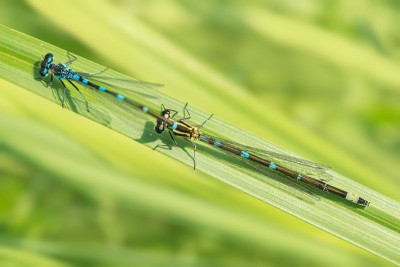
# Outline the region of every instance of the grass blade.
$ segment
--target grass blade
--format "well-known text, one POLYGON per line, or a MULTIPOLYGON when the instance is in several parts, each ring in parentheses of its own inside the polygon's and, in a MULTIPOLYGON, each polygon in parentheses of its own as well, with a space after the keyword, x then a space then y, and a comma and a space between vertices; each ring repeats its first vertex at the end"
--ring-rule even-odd
MULTIPOLYGON (((198 169, 285 211, 314 225, 395 263, 399 263, 399 249, 397 245, 399 240, 399 213, 400 207, 398 203, 374 191, 346 178, 334 173, 335 178, 334 185, 366 197, 373 205, 365 209, 358 208, 353 205, 345 203, 333 197, 322 195, 321 200, 316 203, 303 202, 293 196, 297 192, 295 188, 282 188, 282 184, 255 171, 245 169, 243 165, 239 163, 233 164, 228 160, 221 158, 220 152, 199 145, 198 169)), ((30 37, 11 30, 5 27, 1 27, 0 50, 1 55, 0 70, 0 77, 8 80, 30 91, 57 102, 57 95, 53 91, 57 89, 47 88, 41 83, 33 79, 34 71, 34 66, 44 53, 52 51, 60 61, 66 60, 66 52, 60 49, 30 37)), ((152 126, 147 124, 148 118, 140 113, 122 112, 110 110, 112 121, 107 126, 121 133, 146 144, 149 148, 160 141, 152 135, 152 126)), ((266 142, 247 132, 232 126, 218 119, 213 119, 207 127, 236 141, 247 140, 249 145, 261 147, 271 147, 270 143, 266 142)), ((161 103, 175 108, 182 107, 183 103, 158 92, 158 100, 152 100, 140 99, 155 109, 161 103)), ((192 161, 185 149, 176 149, 169 151, 159 151, 192 166, 192 161)), ((75 68, 90 72, 103 68, 81 57, 75 68)), ((205 113, 192 108, 192 114, 197 123, 208 117, 205 113)), ((93 103, 107 111, 109 107, 106 102, 93 103)), ((92 119, 89 115, 76 110, 80 114, 92 119)), ((112 72, 117 78, 126 76, 112 72)), ((71 92, 72 97, 77 97, 71 92)), ((168 142, 167 138, 162 142, 168 142)))

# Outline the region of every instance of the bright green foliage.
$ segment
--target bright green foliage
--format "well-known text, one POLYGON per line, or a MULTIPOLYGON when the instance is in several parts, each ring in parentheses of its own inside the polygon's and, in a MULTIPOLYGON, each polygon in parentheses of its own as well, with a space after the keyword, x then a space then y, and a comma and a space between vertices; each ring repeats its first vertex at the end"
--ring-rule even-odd
MULTIPOLYGON (((113 5, 96 1, 96 8, 90 8, 90 1, 68 1, 50 7, 43 1, 30 1, 44 21, 56 29, 54 42, 45 34, 48 29, 32 34, 56 44, 61 49, 2 26, 0 42, 0 69, 2 96, 0 101, 1 193, 0 220, 5 238, 0 244, 11 248, 0 250, 0 259, 5 259, 17 266, 27 266, 17 260, 20 253, 31 256, 42 266, 58 266, 50 257, 85 266, 184 266, 191 265, 222 266, 308 265, 321 266, 383 266, 388 264, 309 225, 270 207, 266 202, 390 261, 399 264, 399 204, 377 191, 398 200, 396 181, 396 136, 390 135, 398 118, 393 96, 398 95, 397 64, 367 48, 356 46, 354 40, 343 41, 345 34, 338 29, 330 34, 286 14, 251 8, 240 9, 238 3, 213 15, 207 6, 159 4, 165 16, 157 16, 157 4, 151 4, 141 16, 133 17, 121 11, 132 7, 129 1, 113 5), (201 123, 210 112, 218 115, 207 126, 206 131, 238 141, 267 148, 276 148, 249 132, 268 138, 332 166, 372 189, 334 173, 334 185, 363 196, 373 203, 370 207, 363 209, 319 192, 320 201, 310 200, 299 190, 261 174, 201 143, 198 148, 198 170, 192 171, 192 148, 183 142, 177 148, 155 152, 148 148, 160 142, 170 143, 168 135, 157 136, 153 130, 154 122, 139 111, 121 109, 117 106, 94 98, 89 90, 81 89, 93 107, 94 115, 80 108, 80 96, 71 89, 66 110, 44 99, 59 103, 61 88, 59 84, 50 88, 35 79, 35 65, 48 51, 55 53, 57 61, 67 61, 65 48, 81 56, 73 68, 87 73, 104 68, 83 58, 96 52, 118 69, 142 79, 168 84, 164 89, 150 91, 158 99, 147 99, 139 95, 130 95, 157 110, 161 103, 180 111, 185 101, 189 101, 194 123, 201 123), (341 76, 353 72, 355 99, 349 99, 345 108, 329 113, 340 102, 336 95, 348 81, 341 76), (204 24, 203 37, 188 38, 190 27, 196 27, 196 18, 187 15, 186 10, 196 9, 204 24), (207 36, 215 38, 218 33, 224 33, 213 48, 216 53, 203 54, 201 39, 207 36), (379 133, 365 132, 363 127, 385 124, 383 132, 391 138, 377 139, 379 133), (367 85, 387 94, 378 96, 370 89, 361 99, 356 88, 367 85), (319 40, 322 48, 329 44, 340 51, 331 53, 313 48, 313 40, 319 40), (260 202, 201 173, 206 173, 264 201, 260 202), (288 118, 291 113, 313 131, 306 130, 288 118), (240 18, 230 31, 225 20, 236 16, 240 18), (230 54, 240 48, 246 50, 241 61, 230 54), (361 61, 362 57, 379 66, 379 72, 361 61), (256 57, 265 50, 272 65, 256 57), (286 28, 297 27, 292 36, 285 34, 286 28), (69 110, 95 120, 98 124, 77 116, 69 110), (327 123, 327 128, 316 128, 320 119, 327 123), (284 66, 291 66, 296 69, 287 74, 284 66), (337 130, 343 127, 354 134, 350 135, 337 130), (235 128, 217 118, 237 124, 235 128), (287 96, 291 96, 290 106, 284 102, 287 96), (350 54, 337 56, 344 49, 350 54), (243 88, 253 88, 253 95, 243 88), (109 130, 101 125, 111 128, 125 136, 109 130), (379 149, 385 144, 390 150, 379 149), (359 100, 367 105, 357 106, 359 100), (68 19, 73 13, 76 19, 68 19)), ((118 72, 107 71, 107 75, 127 78, 118 72)), ((15 10, 25 10, 15 5, 15 10)))

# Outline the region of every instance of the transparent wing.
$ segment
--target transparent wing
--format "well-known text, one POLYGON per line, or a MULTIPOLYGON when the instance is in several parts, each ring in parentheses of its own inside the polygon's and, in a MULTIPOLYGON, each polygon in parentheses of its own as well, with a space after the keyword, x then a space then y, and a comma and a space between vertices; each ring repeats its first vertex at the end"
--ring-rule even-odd
MULTIPOLYGON (((214 146, 217 150, 245 164, 251 168, 277 181, 281 184, 284 184, 290 188, 294 188, 297 190, 290 190, 290 192, 287 188, 280 186, 279 188, 284 191, 290 194, 295 196, 297 198, 310 203, 313 203, 320 200, 319 196, 318 196, 304 186, 298 182, 287 177, 282 174, 273 171, 267 168, 264 168, 256 163, 245 159, 232 153, 230 153, 223 149, 218 147, 214 146)), ((216 139, 219 140, 221 139, 216 139)), ((231 162, 233 161, 228 161, 231 162)))
POLYGON ((98 106, 91 103, 89 103, 90 112, 87 111, 86 103, 83 101, 74 97, 67 95, 66 98, 65 104, 65 108, 67 108, 71 110, 76 113, 83 115, 101 124, 106 126, 110 124, 112 120, 110 113, 106 110, 98 106))
MULTIPOLYGON (((126 114, 132 114, 133 109, 134 110, 138 108, 125 101, 121 101, 115 97, 108 94, 99 92, 96 90, 88 89, 84 91, 85 99, 80 95, 72 88, 66 84, 66 88, 68 89, 65 94, 65 99, 64 104, 66 108, 70 109, 74 112, 81 114, 94 120, 104 125, 109 125, 112 121, 112 117, 122 112, 126 114), (87 108, 86 101, 88 102, 88 106, 89 110, 87 108)), ((55 96, 61 104, 62 100, 63 88, 53 86, 53 92, 55 92, 55 96)), ((79 83, 75 83, 76 86, 81 87, 86 87, 86 85, 79 83)), ((58 79, 54 80, 57 81, 58 79)))
POLYGON ((229 140, 223 139, 217 137, 207 136, 209 137, 231 146, 258 156, 274 162, 275 163, 290 168, 303 174, 309 175, 321 180, 325 181, 329 181, 333 179, 333 176, 327 172, 330 168, 330 167, 317 163, 304 159, 285 154, 280 153, 273 151, 265 150, 244 145, 229 140))
POLYGON ((252 152, 254 154, 262 155, 266 155, 270 158, 274 158, 280 160, 286 161, 288 162, 297 164, 321 170, 326 170, 330 169, 330 167, 304 159, 272 151, 265 150, 248 146, 237 143, 233 141, 228 140, 215 137, 211 137, 214 139, 218 140, 222 143, 225 143, 232 146, 248 152, 252 152))
POLYGON ((150 89, 162 87, 164 86, 163 84, 148 82, 139 80, 131 79, 123 79, 110 77, 102 76, 96 76, 98 75, 94 76, 89 77, 89 78, 97 80, 102 81, 106 80, 112 82, 116 82, 128 84, 132 84, 138 87, 146 88, 150 89))
MULTIPOLYGON (((318 196, 304 186, 298 182, 295 181, 290 178, 288 178, 281 174, 272 171, 266 168, 261 168, 260 166, 249 160, 246 160, 240 157, 237 159, 260 172, 265 174, 273 178, 281 183, 293 188, 297 189, 298 192, 288 192, 293 195, 293 194, 298 198, 313 203, 314 201, 318 201, 320 200, 319 196, 318 196)), ((219 150, 223 151, 222 149, 219 150)))
MULTIPOLYGON (((115 97, 105 93, 99 92, 96 90, 85 90, 85 94, 88 98, 89 100, 91 99, 96 101, 89 101, 89 107, 90 109, 92 105, 93 107, 93 102, 96 102, 96 104, 100 105, 108 110, 109 113, 116 114, 120 114, 121 111, 126 112, 130 114, 133 112, 131 111, 137 111, 137 107, 136 107, 125 101, 120 100, 115 97)), ((86 86, 82 84, 81 84, 80 85, 84 87, 86 86)), ((140 114, 142 113, 138 113, 136 114, 140 114)))
POLYGON ((152 90, 163 86, 162 84, 152 83, 138 80, 130 79, 123 79, 110 77, 106 76, 102 76, 85 73, 79 72, 75 72, 78 74, 94 83, 104 85, 107 89, 111 89, 118 90, 118 92, 132 93, 141 95, 148 98, 157 98, 156 92, 152 90), (139 92, 139 90, 143 90, 149 93, 139 92))

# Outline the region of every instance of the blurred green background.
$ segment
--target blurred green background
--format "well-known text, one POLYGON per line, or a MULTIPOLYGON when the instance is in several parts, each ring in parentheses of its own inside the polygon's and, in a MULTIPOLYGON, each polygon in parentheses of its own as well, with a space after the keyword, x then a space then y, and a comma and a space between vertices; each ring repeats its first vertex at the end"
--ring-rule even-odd
MULTIPOLYGON (((163 91, 167 94, 217 116, 290 150, 330 166, 336 171, 399 201, 400 117, 400 34, 398 30, 400 6, 396 1, 317 1, 311 0, 289 1, 191 1, 23 1, 3 0, 0 12, 0 23, 139 79, 165 84, 163 91), (261 126, 247 103, 248 98, 264 106, 267 124, 261 126)), ((0 260, 3 266, 304 266, 391 266, 393 265, 205 175, 112 131, 65 110, 35 95, 18 92, 18 88, 6 90, 0 102, 0 120, 4 138, 0 142, 0 260), (99 179, 88 179, 94 172, 99 179)))

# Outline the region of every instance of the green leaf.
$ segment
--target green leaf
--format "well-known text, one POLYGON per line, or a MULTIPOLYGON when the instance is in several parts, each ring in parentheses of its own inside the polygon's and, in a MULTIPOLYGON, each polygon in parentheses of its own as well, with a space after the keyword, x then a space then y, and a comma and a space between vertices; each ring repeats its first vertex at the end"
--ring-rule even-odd
MULTIPOLYGON (((248 168, 240 162, 233 161, 212 148, 199 143, 198 147, 197 164, 198 169, 231 185, 263 201, 279 208, 299 218, 395 263, 399 264, 399 203, 357 183, 335 173, 334 185, 362 196, 372 202, 371 206, 364 209, 345 202, 335 197, 316 192, 320 197, 320 201, 304 200, 298 189, 284 184, 278 180, 248 168)), ((59 85, 54 88, 47 87, 42 83, 33 79, 37 71, 34 67, 44 54, 51 51, 60 62, 67 61, 66 51, 25 35, 16 32, 5 27, 0 27, 0 50, 1 55, 0 70, 1 77, 27 90, 57 103, 62 89, 59 85)), ((115 183, 111 183, 110 177, 112 174, 100 169, 103 176, 99 177, 99 170, 88 169, 78 161, 72 161, 67 164, 43 151, 36 156, 32 154, 43 166, 47 164, 51 171, 58 170, 66 174, 73 165, 79 170, 79 176, 73 174, 67 175, 67 180, 76 184, 88 195, 92 192, 84 189, 95 184, 98 188, 93 193, 96 200, 108 192, 116 198, 123 198, 133 202, 139 199, 146 200, 146 194, 152 191, 152 198, 165 196, 157 202, 169 203, 164 194, 159 194, 152 188, 139 188, 126 184, 123 177, 115 183)), ((105 116, 96 116, 82 109, 74 107, 73 103, 79 102, 79 94, 71 90, 69 95, 71 102, 70 109, 127 136, 152 147, 159 142, 158 136, 154 138, 153 125, 147 122, 153 119, 133 109, 126 108, 121 109, 116 105, 110 104, 105 100, 100 100, 94 97, 88 89, 84 91, 85 96, 97 111, 105 116)), ((215 133, 236 141, 263 148, 277 148, 271 144, 239 128, 232 126, 214 117, 207 125, 207 132, 215 133)), ((181 205, 177 211, 177 215, 188 212, 195 206, 199 220, 208 216, 218 218, 219 210, 210 211, 208 205, 201 208, 194 203, 179 198, 170 202, 170 211, 177 202, 181 205)), ((167 106, 178 110, 184 107, 182 103, 160 92, 156 92, 158 99, 145 99, 136 95, 135 100, 142 101, 155 111, 161 103, 167 106)), ((192 152, 190 145, 183 147, 184 142, 180 142, 180 148, 159 151, 190 166, 193 162, 190 156, 192 152)), ((253 237, 262 236, 263 227, 255 227, 239 222, 233 224, 229 218, 225 217, 225 222, 232 224, 227 231, 240 231, 243 226, 253 237)), ((78 71, 93 72, 104 68, 79 56, 79 61, 72 66, 78 71)), ((208 114, 194 108, 190 108, 195 123, 199 123, 206 118, 208 114)), ((4 131, 1 138, 9 141, 12 137, 13 131, 4 131)), ((109 75, 118 78, 126 78, 126 76, 110 70, 109 75)), ((169 143, 168 134, 161 137, 162 142, 169 143)), ((39 146, 29 152, 33 153, 42 151, 39 146)), ((14 143, 22 151, 24 150, 24 144, 14 143)), ((220 230, 225 224, 221 217, 220 230)), ((10 87, 6 82, 2 82, 2 86, 10 87)), ((65 152, 66 146, 60 150, 65 152)), ((269 176, 275 176, 272 172, 269 176)))
POLYGON ((60 263, 54 260, 44 257, 40 255, 22 250, 11 249, 6 247, 0 247, 0 257, 2 265, 4 266, 27 267, 32 266, 55 267, 66 267, 70 265, 60 263))
MULTIPOLYGON (((75 1, 68 3, 62 3, 51 9, 47 8, 45 1, 31 1, 31 6, 47 19, 49 24, 56 25, 107 60, 122 72, 151 81, 159 81, 167 85, 163 91, 182 101, 188 101, 203 111, 216 114, 223 119, 248 130, 254 134, 271 140, 329 165, 333 165, 343 173, 399 201, 398 186, 396 182, 398 166, 395 152, 391 156, 383 152, 378 140, 368 138, 368 133, 360 134, 358 129, 353 130, 354 124, 361 120, 356 116, 348 121, 340 120, 332 125, 326 123, 324 118, 321 124, 328 127, 326 135, 320 133, 318 126, 315 132, 307 130, 296 122, 296 118, 290 118, 274 106, 274 101, 268 89, 265 97, 253 95, 247 90, 230 79, 194 53, 164 35, 162 29, 152 27, 152 23, 147 23, 139 16, 131 16, 129 12, 125 13, 124 4, 114 5, 105 1, 97 4, 94 10, 90 2, 75 1), (71 20, 69 14, 75 13, 79 20, 71 20), (337 132, 337 136, 331 137, 331 127, 337 132), (337 124, 346 124, 335 130, 337 124), (101 25, 102 30, 99 32, 97 25, 101 25), (385 182, 375 177, 383 177, 385 182), (344 148, 352 147, 350 151, 344 148)), ((338 116, 338 111, 334 99, 340 97, 340 93, 328 98, 327 102, 317 103, 313 97, 321 92, 317 91, 304 105, 309 108, 319 104, 311 116, 324 112, 323 107, 330 103, 333 107, 332 116, 338 116)), ((386 73, 392 73, 397 70, 380 57, 363 49, 363 55, 383 63, 378 66, 372 65, 386 73)), ((298 23, 292 23, 291 19, 274 19, 276 29, 295 24, 301 29, 310 29, 298 23)), ((252 64, 249 72, 265 74, 252 64)), ((312 84, 315 79, 313 72, 297 74, 300 76, 308 74, 312 84)), ((369 97, 376 98, 386 94, 386 89, 369 97)), ((186 9, 178 10, 177 16, 187 16, 186 9)), ((253 25, 246 15, 251 11, 242 13, 249 26, 253 25)), ((281 79, 290 81, 292 76, 287 77, 286 69, 281 79)), ((295 35, 297 42, 305 42, 303 36, 295 35)), ((351 44, 351 51, 358 50, 358 44, 351 44)), ((162 7, 154 6, 155 10, 151 10, 147 13, 157 12, 162 7)), ((320 32, 315 27, 305 32, 320 32)), ((319 37, 326 34, 313 34, 310 38, 319 37)), ((302 70, 308 63, 300 64, 302 70)), ((377 91, 372 86, 369 93, 377 91)), ((348 49, 349 45, 342 45, 343 49, 348 49)), ((349 114, 341 114, 347 120, 349 114)), ((161 17, 159 23, 166 24, 161 17)), ((316 45, 319 51, 320 47, 317 40, 316 45)), ((297 108, 289 104, 289 109, 297 108)), ((366 76, 366 84, 370 80, 366 76)), ((298 94, 294 88, 293 94, 298 94)), ((174 5, 175 9, 180 5, 174 5)), ((370 67, 366 73, 370 73, 370 67)))

